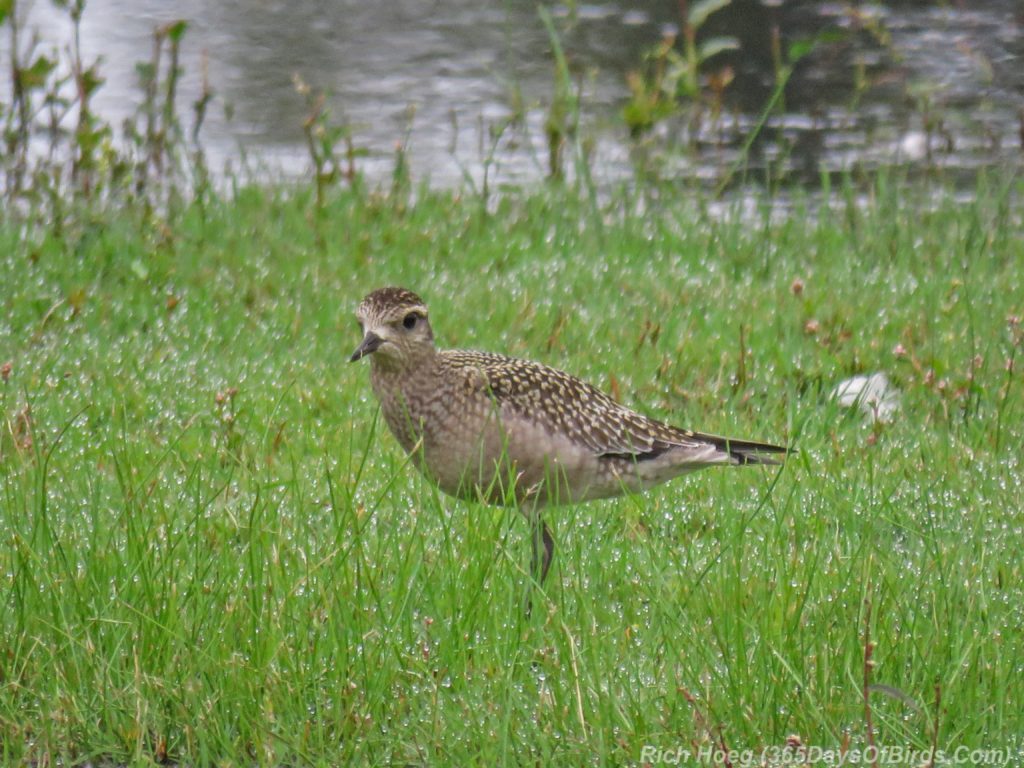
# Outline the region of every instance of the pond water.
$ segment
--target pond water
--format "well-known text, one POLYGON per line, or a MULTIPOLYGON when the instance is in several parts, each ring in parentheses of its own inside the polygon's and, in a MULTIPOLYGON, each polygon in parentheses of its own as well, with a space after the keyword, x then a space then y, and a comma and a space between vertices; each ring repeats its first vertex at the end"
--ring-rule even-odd
MULTIPOLYGON (((486 163, 494 182, 520 182, 545 176, 550 171, 545 126, 555 82, 550 40, 533 0, 406 0, 382 3, 348 0, 88 0, 81 26, 86 61, 102 56, 105 82, 94 104, 117 126, 141 100, 134 65, 151 57, 154 27, 179 18, 190 22, 183 44, 180 104, 186 125, 192 118, 189 106, 200 93, 204 65, 216 95, 201 136, 215 169, 246 155, 272 173, 299 174, 309 165, 301 126, 307 109, 293 82, 294 75, 328 94, 333 121, 350 124, 356 146, 368 152, 358 163, 371 178, 386 178, 394 167, 396 146, 405 145, 414 176, 438 185, 480 180, 486 163)), ((644 138, 645 155, 661 176, 719 180, 762 115, 776 79, 772 53, 774 29, 783 54, 795 42, 834 32, 798 63, 784 97, 753 145, 748 159, 755 171, 768 165, 800 182, 815 183, 823 173, 895 163, 924 164, 968 177, 980 166, 1020 166, 1024 128, 1024 5, 1017 0, 864 3, 738 0, 712 17, 700 35, 731 35, 740 46, 707 62, 706 76, 730 69, 733 79, 722 93, 722 113, 689 133, 682 118, 663 120, 644 138)), ((582 98, 581 135, 585 138, 595 175, 613 180, 630 174, 638 156, 620 112, 629 95, 627 77, 664 36, 679 33, 682 2, 577 3, 550 6, 582 98)), ((66 11, 41 0, 18 6, 25 27, 38 33, 41 49, 67 44, 72 29, 66 11)), ((0 83, 4 102, 11 92, 6 65, 0 83)), ((7 58, 10 41, 5 33, 0 54, 7 58)))

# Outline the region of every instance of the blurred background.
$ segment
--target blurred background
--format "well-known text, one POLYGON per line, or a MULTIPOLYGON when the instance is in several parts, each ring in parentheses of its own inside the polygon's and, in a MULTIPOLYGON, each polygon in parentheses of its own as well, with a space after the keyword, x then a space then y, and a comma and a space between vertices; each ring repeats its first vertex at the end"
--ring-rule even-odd
MULTIPOLYGON (((84 61, 98 60, 103 83, 92 104, 114 126, 132 114, 141 98, 137 64, 153 58, 154 29, 179 19, 188 23, 181 41, 179 99, 183 114, 207 87, 213 94, 200 137, 214 171, 244 157, 267 173, 293 175, 309 165, 303 126, 314 97, 298 92, 297 79, 325 98, 324 106, 359 154, 359 168, 372 178, 392 173, 398 146, 415 177, 442 186, 481 178, 485 168, 497 182, 517 182, 548 175, 560 161, 572 172, 571 158, 552 158, 553 133, 578 135, 595 174, 608 181, 624 177, 638 168, 661 177, 720 181, 764 117, 746 155, 747 169, 770 171, 773 178, 815 184, 824 174, 894 163, 918 163, 968 177, 980 166, 1019 164, 1024 123, 1024 6, 1017 0, 846 2, 777 0, 690 3, 667 0, 549 5, 542 10, 534 1, 407 0, 383 3, 344 0, 181 0, 89 0, 81 17, 80 38, 84 61), (554 38, 565 50, 568 72, 559 73, 553 53, 554 38)), ((38 51, 66 48, 75 34, 66 3, 36 2, 17 4, 23 50, 37 37, 38 51)), ((9 57, 10 37, 4 34, 0 54, 9 57)), ((10 75, 4 67, 3 93, 10 93, 10 75)))

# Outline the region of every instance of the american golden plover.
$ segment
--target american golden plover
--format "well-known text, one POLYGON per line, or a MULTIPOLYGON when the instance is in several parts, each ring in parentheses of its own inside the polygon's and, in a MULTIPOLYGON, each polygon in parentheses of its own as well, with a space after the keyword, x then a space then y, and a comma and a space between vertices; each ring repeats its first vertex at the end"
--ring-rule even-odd
POLYGON ((784 446, 732 439, 677 428, 636 413, 580 379, 538 363, 484 352, 436 349, 425 303, 414 292, 396 287, 385 287, 368 294, 355 312, 364 337, 350 360, 371 356, 371 384, 389 428, 420 471, 449 495, 497 504, 515 504, 531 522, 534 531, 532 573, 536 578, 540 544, 544 547, 538 582, 546 577, 554 551, 554 540, 541 515, 544 507, 609 497, 643 490, 688 472, 715 465, 779 464, 772 456, 788 452, 784 446))

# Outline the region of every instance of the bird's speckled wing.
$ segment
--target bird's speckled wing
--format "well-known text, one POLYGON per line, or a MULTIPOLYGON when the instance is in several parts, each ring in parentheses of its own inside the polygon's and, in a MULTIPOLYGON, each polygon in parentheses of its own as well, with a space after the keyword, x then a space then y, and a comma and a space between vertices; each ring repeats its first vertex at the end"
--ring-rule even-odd
POLYGON ((495 354, 471 351, 444 351, 444 364, 471 374, 468 379, 487 390, 498 406, 509 408, 520 417, 544 422, 546 427, 558 430, 568 438, 599 456, 627 458, 642 461, 678 448, 692 448, 706 453, 709 444, 729 452, 738 463, 768 463, 743 451, 780 451, 774 446, 723 439, 682 430, 645 417, 622 406, 594 387, 567 373, 536 363, 495 354))

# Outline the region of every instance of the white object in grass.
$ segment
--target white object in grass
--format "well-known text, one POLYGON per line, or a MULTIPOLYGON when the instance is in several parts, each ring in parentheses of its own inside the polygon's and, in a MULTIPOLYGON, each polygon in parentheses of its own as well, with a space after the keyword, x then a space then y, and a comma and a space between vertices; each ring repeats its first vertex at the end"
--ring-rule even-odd
POLYGON ((898 392, 884 373, 875 373, 868 376, 856 376, 840 383, 832 392, 832 398, 837 400, 842 407, 858 407, 876 422, 890 423, 893 419, 900 406, 898 392))

